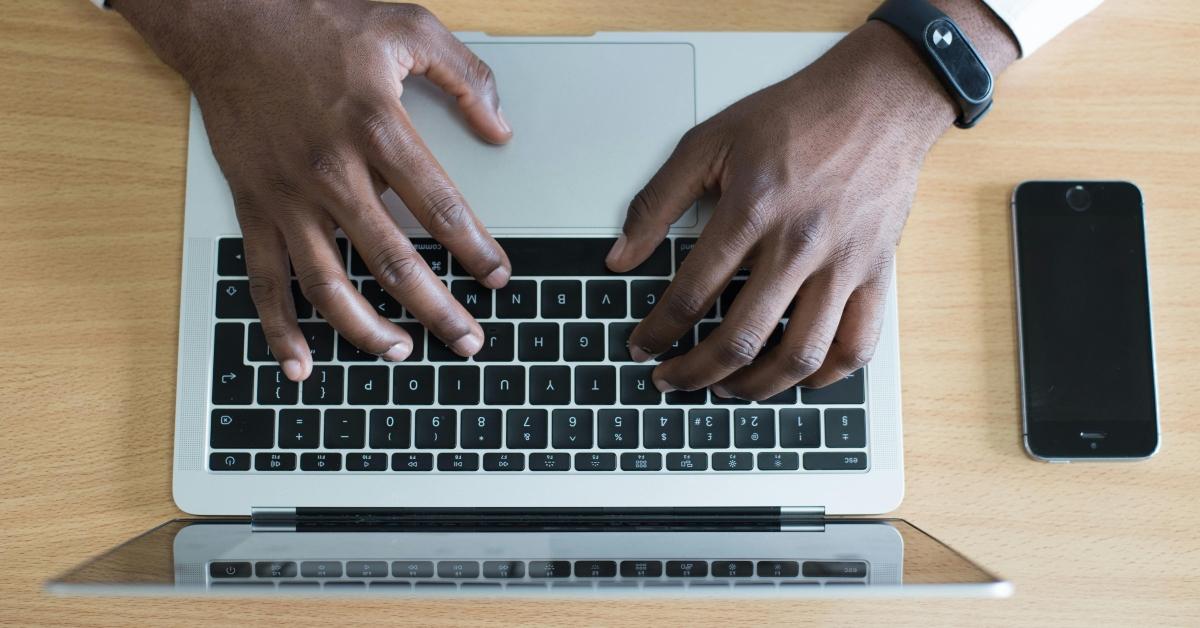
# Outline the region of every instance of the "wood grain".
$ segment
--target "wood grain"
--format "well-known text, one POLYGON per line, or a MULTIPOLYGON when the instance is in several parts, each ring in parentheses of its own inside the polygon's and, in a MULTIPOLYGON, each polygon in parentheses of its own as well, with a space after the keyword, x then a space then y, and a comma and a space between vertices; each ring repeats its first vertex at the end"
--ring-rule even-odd
MULTIPOLYGON (((700 602, 278 602, 59 599, 40 592, 44 579, 175 514, 169 482, 184 177, 186 88, 152 56, 119 17, 99 13, 83 0, 0 1, 0 444, 0 624, 28 626, 289 622, 459 624, 570 623, 740 624, 1195 625, 1200 619, 1200 533, 1200 298, 1200 191, 1196 174, 1200 167, 1200 4, 1186 0, 1113 0, 999 79, 997 108, 976 131, 949 133, 928 158, 899 257, 908 491, 900 514, 1017 583, 1017 596, 1006 601, 700 602), (1019 448, 1008 195, 1025 178, 1126 178, 1141 184, 1147 199, 1164 436, 1163 452, 1147 463, 1050 466, 1028 460, 1019 448)), ((505 33, 583 33, 599 30, 849 30, 861 22, 875 1, 559 0, 500 2, 446 0, 429 4, 452 29, 505 33)))

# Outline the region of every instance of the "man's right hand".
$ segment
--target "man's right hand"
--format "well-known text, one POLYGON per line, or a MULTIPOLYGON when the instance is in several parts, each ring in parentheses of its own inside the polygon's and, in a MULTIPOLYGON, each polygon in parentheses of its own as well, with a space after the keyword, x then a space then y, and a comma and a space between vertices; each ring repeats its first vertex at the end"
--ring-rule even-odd
POLYGON ((483 344, 483 330, 436 277, 392 219, 379 196, 384 187, 392 187, 423 226, 482 284, 493 289, 506 285, 512 270, 504 252, 474 215, 458 190, 418 135, 400 101, 403 79, 422 74, 454 97, 473 130, 487 142, 505 143, 513 134, 501 113, 492 71, 423 7, 364 1, 215 0, 111 0, 113 7, 128 19, 161 58, 184 76, 198 99, 214 153, 231 188, 244 239, 250 289, 268 342, 289 380, 304 380, 311 372, 311 355, 297 322, 291 291, 289 257, 304 295, 341 334, 360 349, 397 362, 410 354, 414 342, 403 329, 378 315, 348 279, 333 237, 337 227, 344 231, 382 286, 452 350, 464 356, 476 353, 483 344))

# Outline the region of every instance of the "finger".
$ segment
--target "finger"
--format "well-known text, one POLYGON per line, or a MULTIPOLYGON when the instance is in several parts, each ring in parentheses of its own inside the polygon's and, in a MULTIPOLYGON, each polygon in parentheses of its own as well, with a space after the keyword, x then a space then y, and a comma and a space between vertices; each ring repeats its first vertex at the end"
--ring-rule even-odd
POLYGON ((779 345, 768 351, 752 364, 723 381, 713 390, 719 394, 725 393, 742 398, 760 400, 773 396, 815 373, 823 364, 833 340, 847 300, 851 291, 850 282, 841 280, 831 272, 822 272, 806 280, 797 294, 797 300, 779 345))
POLYGON ((806 387, 819 388, 839 381, 867 364, 873 356, 880 335, 890 277, 890 271, 875 278, 853 292, 847 301, 838 330, 824 362, 820 368, 800 383, 806 387))
POLYGON ((420 6, 411 5, 395 9, 402 12, 407 23, 416 24, 424 40, 410 45, 415 61, 410 73, 423 75, 450 95, 454 96, 469 125, 484 140, 497 144, 506 142, 512 137, 512 129, 503 115, 495 79, 491 68, 450 32, 434 15, 420 6))
MULTIPOLYGON (((799 255, 789 246, 778 242, 759 253, 758 263, 720 324, 707 338, 685 354, 664 363, 655 369, 653 380, 664 387, 692 390, 714 384, 752 363, 776 328, 815 260, 815 256, 802 251, 799 255)), ((714 386, 712 391, 727 398, 731 393, 714 386)))
POLYGON ((722 198, 711 220, 660 299, 650 312, 634 329, 629 340, 631 358, 640 363, 668 350, 674 342, 694 327, 715 302, 720 293, 737 271, 752 244, 751 238, 743 233, 743 229, 733 224, 736 220, 733 211, 724 211, 722 198))
POLYGON ((684 135, 670 157, 635 197, 628 208, 621 235, 608 254, 605 264, 615 272, 627 272, 646 260, 667 234, 669 228, 704 192, 711 160, 701 128, 697 126, 684 135))
MULTIPOLYGON (((290 270, 287 253, 281 234, 271 225, 261 225, 255 220, 242 218, 243 239, 250 293, 257 309, 266 341, 287 379, 298 382, 307 379, 311 373, 312 363, 309 347, 297 323, 296 312, 291 290, 290 270)), ((239 217, 246 216, 251 211, 239 200, 239 217)))
POLYGON ((447 174, 413 128, 406 112, 397 103, 389 114, 388 121, 371 131, 372 137, 367 138, 370 164, 381 174, 431 236, 441 242, 480 283, 492 289, 503 288, 511 275, 511 265, 503 250, 478 219, 447 174))
POLYGON ((292 225, 284 234, 302 292, 327 321, 347 340, 360 349, 392 361, 403 361, 412 351, 412 338, 401 328, 380 316, 348 279, 330 229, 310 223, 292 225))

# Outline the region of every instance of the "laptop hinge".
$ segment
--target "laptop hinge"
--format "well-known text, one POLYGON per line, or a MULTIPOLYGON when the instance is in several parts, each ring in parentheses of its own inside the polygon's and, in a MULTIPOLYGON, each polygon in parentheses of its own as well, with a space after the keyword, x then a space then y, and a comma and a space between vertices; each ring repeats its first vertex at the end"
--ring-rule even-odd
POLYGON ((667 508, 330 508, 255 507, 251 509, 251 531, 409 531, 430 530, 453 531, 512 531, 523 530, 556 531, 612 530, 798 530, 823 529, 824 507, 756 507, 722 508, 694 507, 667 508))

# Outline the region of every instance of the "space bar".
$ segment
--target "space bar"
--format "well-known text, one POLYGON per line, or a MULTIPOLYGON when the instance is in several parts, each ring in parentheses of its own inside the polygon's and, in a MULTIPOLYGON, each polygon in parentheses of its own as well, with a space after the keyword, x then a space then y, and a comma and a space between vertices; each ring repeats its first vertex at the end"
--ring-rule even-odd
MULTIPOLYGON (((605 259, 616 238, 502 238, 496 238, 510 259, 514 277, 529 276, 609 276, 618 274, 608 270, 605 265, 605 259)), ((664 240, 643 264, 622 275, 635 276, 669 276, 671 272, 671 255, 670 242, 664 240)), ((459 275, 466 274, 455 259, 454 274, 459 275)))

